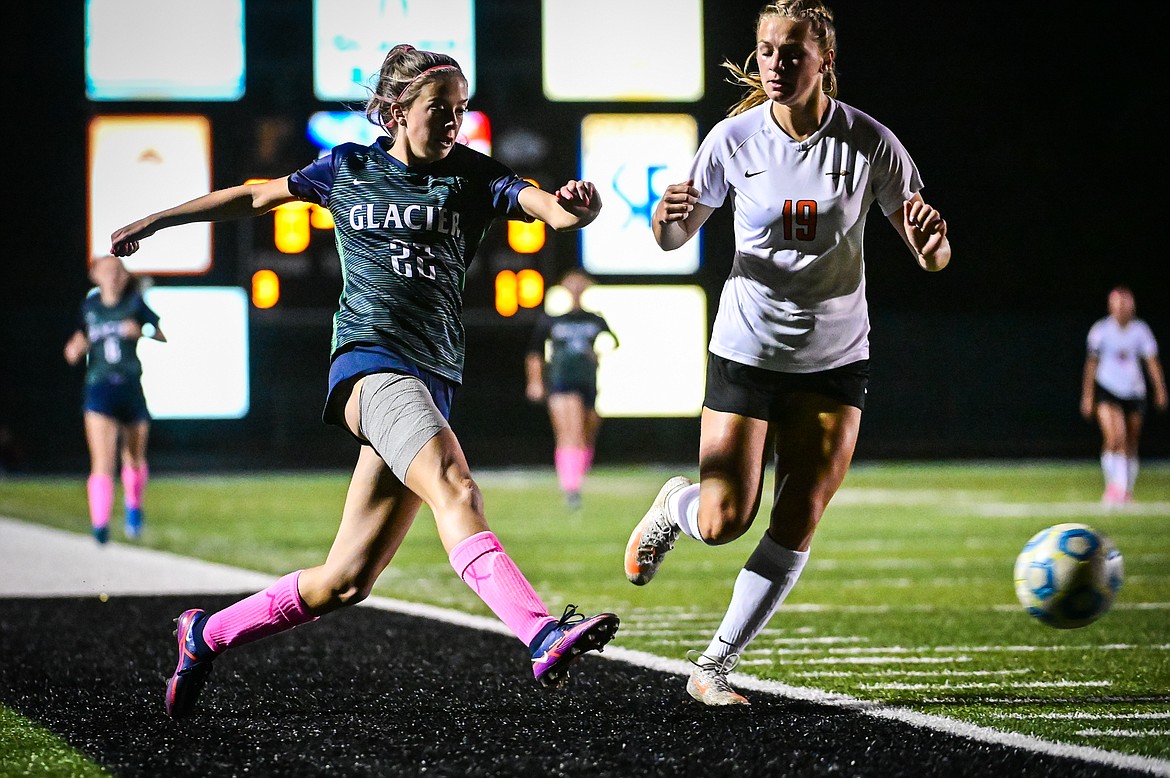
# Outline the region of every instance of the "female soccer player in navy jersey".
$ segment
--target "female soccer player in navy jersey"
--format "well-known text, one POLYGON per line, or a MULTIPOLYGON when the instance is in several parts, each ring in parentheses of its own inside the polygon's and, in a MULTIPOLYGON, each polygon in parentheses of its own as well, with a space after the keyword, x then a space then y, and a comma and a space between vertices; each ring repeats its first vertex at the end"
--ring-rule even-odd
POLYGON ((148 478, 147 443, 151 419, 141 384, 142 366, 137 354, 138 338, 145 336, 165 343, 158 316, 144 301, 137 280, 116 256, 93 259, 90 266, 90 278, 96 285, 81 304, 78 328, 64 346, 65 360, 73 366, 86 359, 85 395, 83 404, 85 429, 91 464, 87 493, 93 536, 102 545, 109 540, 108 525, 114 501, 114 477, 118 463, 120 446, 126 536, 135 540, 143 528, 143 498, 148 478))
POLYGON ((612 347, 617 347, 617 339, 604 318, 598 313, 584 309, 581 304, 581 296, 592 283, 590 276, 582 270, 574 269, 565 274, 560 284, 571 296, 571 309, 556 316, 543 315, 532 333, 525 362, 527 398, 533 402, 546 402, 555 441, 554 461, 559 483, 570 508, 577 509, 581 505, 580 490, 584 477, 591 467, 601 420, 596 408, 598 357, 596 346, 599 336, 607 333, 612 347))
POLYGON ((499 162, 455 142, 469 101, 467 81, 454 58, 401 44, 387 53, 365 115, 389 134, 368 147, 347 143, 285 178, 219 190, 132 223, 112 234, 113 254, 128 255, 157 230, 183 223, 259 215, 296 199, 324 205, 332 212, 344 284, 336 314, 324 420, 345 429, 362 445, 335 541, 323 565, 290 573, 268 589, 213 614, 192 608, 178 618, 179 662, 167 688, 166 711, 172 717, 189 715, 215 658, 221 651, 288 629, 364 599, 394 555, 424 501, 431 508, 453 568, 530 650, 534 675, 545 687, 562 684, 569 664, 582 651, 604 647, 620 623, 612 612, 585 618, 570 605, 559 620, 553 617, 486 524, 482 498, 457 439, 447 421, 453 395, 462 378, 465 336, 461 318, 463 277, 486 230, 495 218, 540 219, 557 230, 576 230, 595 220, 602 204, 591 182, 571 180, 552 193, 534 187, 499 162))
POLYGON ((756 24, 755 73, 725 62, 748 93, 706 137, 693 161, 690 180, 669 186, 656 209, 652 232, 661 248, 672 251, 694 236, 713 211, 733 195, 735 251, 732 270, 723 288, 711 341, 700 440, 698 485, 679 475, 666 482, 628 542, 625 561, 627 577, 637 585, 648 583, 681 532, 711 546, 730 542, 747 532, 760 506, 764 457, 772 451, 775 468, 774 505, 767 530, 737 577, 725 617, 707 648, 690 656, 695 665, 686 690, 710 706, 747 703, 727 682, 727 673, 786 597, 804 568, 815 529, 851 464, 868 383, 868 321, 862 249, 867 212, 876 203, 925 271, 939 271, 952 256, 945 221, 921 196, 922 181, 910 156, 892 132, 866 114, 836 99, 835 33, 831 11, 818 0, 784 0, 763 7, 756 24))

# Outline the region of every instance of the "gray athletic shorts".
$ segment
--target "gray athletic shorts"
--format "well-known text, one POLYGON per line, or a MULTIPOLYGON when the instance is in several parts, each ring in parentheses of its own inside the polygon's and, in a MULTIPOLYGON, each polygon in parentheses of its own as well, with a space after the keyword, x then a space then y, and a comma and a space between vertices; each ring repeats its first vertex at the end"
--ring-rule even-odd
POLYGON ((359 431, 386 463, 397 478, 404 481, 409 466, 422 447, 449 424, 440 412, 423 382, 414 376, 396 373, 377 373, 365 377, 360 388, 359 406, 360 410, 359 431))

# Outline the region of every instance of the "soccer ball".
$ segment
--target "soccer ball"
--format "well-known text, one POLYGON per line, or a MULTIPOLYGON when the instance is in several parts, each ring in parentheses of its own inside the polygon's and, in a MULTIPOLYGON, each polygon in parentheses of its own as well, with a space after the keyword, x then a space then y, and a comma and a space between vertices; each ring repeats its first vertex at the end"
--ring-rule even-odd
POLYGON ((1093 623, 1109 610, 1122 583, 1124 573, 1122 556, 1109 538, 1089 525, 1078 523, 1061 523, 1043 529, 1031 538, 1017 557, 1014 568, 1015 589, 1018 599, 1028 613, 1047 625, 1060 629, 1078 628, 1093 623))

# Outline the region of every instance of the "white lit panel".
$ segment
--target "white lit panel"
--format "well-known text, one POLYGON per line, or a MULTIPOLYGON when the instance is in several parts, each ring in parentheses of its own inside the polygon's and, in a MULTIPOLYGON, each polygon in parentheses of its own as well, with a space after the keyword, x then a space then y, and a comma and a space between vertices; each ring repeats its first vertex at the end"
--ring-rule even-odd
MULTIPOLYGON (((111 232, 147 215, 209 193, 211 172, 210 124, 203 116, 105 116, 92 119, 89 126, 89 248, 91 257, 109 255, 111 232)), ((211 226, 207 221, 167 228, 142 241, 139 251, 123 260, 131 272, 149 274, 200 274, 211 267, 211 226)))
POLYGON ((154 419, 236 419, 246 416, 250 406, 248 298, 244 290, 237 287, 156 287, 146 290, 145 301, 160 317, 159 327, 167 338, 165 344, 144 337, 139 341, 138 352, 143 368, 142 384, 150 413, 154 419))
POLYGON ((652 213, 668 185, 685 181, 698 143, 698 129, 694 117, 686 114, 591 114, 581 121, 581 178, 593 182, 598 189, 604 207, 597 219, 580 232, 583 267, 594 274, 689 274, 699 269, 701 233, 676 250, 665 252, 655 242, 651 228, 652 213))

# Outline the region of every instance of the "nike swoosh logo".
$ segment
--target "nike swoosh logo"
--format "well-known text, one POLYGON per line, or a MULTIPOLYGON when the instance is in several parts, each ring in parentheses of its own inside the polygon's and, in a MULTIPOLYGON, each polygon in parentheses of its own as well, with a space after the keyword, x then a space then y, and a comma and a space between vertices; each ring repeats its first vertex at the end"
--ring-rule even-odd
POLYGON ((766 171, 766 169, 762 170, 756 171, 745 171, 745 177, 748 178, 758 175, 766 171))
POLYGON ((359 185, 371 183, 370 181, 366 181, 355 179, 353 181, 353 185, 359 185))

